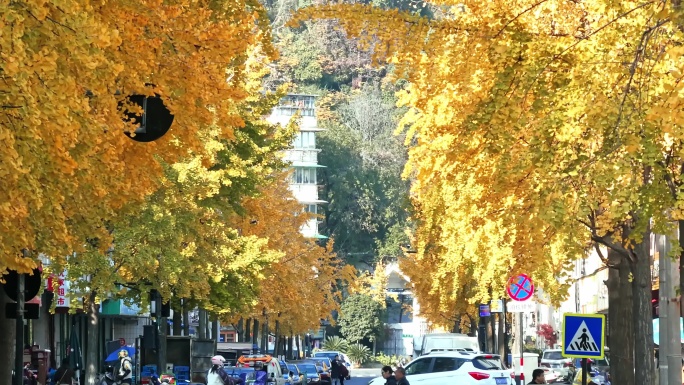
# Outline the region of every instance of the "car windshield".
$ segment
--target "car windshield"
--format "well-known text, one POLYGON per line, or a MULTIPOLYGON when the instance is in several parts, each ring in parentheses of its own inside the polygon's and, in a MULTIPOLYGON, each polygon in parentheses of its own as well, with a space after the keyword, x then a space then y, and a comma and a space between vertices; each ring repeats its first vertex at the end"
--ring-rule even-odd
POLYGON ((317 373, 318 371, 315 365, 309 364, 301 364, 298 366, 301 372, 310 373, 317 373))
POLYGON ((563 360, 564 358, 562 356, 560 351, 548 351, 543 353, 543 358, 541 359, 554 360, 563 360))
POLYGON ((296 374, 298 373, 298 369, 296 365, 287 365, 287 369, 290 371, 292 371, 296 374))

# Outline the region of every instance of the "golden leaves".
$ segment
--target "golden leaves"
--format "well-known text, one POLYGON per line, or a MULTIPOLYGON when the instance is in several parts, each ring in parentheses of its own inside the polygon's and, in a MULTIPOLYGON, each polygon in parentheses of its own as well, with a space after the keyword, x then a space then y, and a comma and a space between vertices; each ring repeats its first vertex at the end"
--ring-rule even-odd
POLYGON ((226 139, 232 139, 234 130, 244 124, 235 107, 247 97, 245 59, 258 47, 265 52, 273 51, 263 33, 254 27, 260 5, 256 2, 238 1, 220 9, 210 10, 210 2, 181 0, 171 3, 130 0, 92 4, 81 0, 52 1, 32 0, 7 5, 0 12, 0 71, 4 75, 0 87, 0 136, 4 144, 0 150, 1 201, 10 203, 0 206, 0 241, 4 245, 0 260, 9 267, 17 266, 16 254, 25 246, 56 258, 81 250, 85 238, 112 239, 103 226, 103 221, 128 213, 123 208, 129 203, 140 202, 157 188, 161 169, 155 156, 172 163, 192 151, 201 152, 204 146, 201 132, 214 123, 226 139), (116 106, 122 97, 133 93, 158 93, 175 115, 175 123, 168 135, 157 143, 139 144, 123 136, 124 124, 116 106), (230 83, 225 81, 227 68, 235 73, 230 83))
MULTIPOLYGON (((665 224, 671 208, 680 216, 681 165, 684 161, 682 90, 681 32, 667 18, 674 12, 671 5, 638 2, 496 1, 458 1, 433 1, 450 11, 430 20, 359 5, 328 5, 305 9, 296 15, 293 24, 309 18, 336 18, 349 35, 373 41, 376 57, 396 64, 396 72, 410 83, 399 95, 400 104, 409 108, 401 123, 408 127, 407 144, 411 146, 404 176, 412 178, 412 196, 418 225, 413 242, 418 254, 407 255, 402 269, 408 273, 429 319, 444 321, 444 313, 469 312, 468 304, 502 295, 503 283, 515 272, 529 272, 553 300, 559 300, 565 288, 557 283, 563 278, 569 261, 583 255, 591 237, 586 224, 598 235, 610 234, 622 225, 653 216, 665 224), (652 170, 650 177, 640 169, 652 170)), ((628 248, 634 240, 621 239, 628 248)))

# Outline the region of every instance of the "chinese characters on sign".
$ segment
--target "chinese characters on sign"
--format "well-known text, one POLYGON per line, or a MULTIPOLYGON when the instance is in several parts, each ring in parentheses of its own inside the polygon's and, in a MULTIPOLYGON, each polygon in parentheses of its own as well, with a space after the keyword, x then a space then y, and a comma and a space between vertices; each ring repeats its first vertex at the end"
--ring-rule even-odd
POLYGON ((69 287, 69 283, 67 278, 66 271, 60 273, 58 277, 51 276, 48 280, 48 290, 53 291, 53 279, 58 278, 58 286, 54 293, 54 300, 56 303, 56 307, 69 307, 70 304, 68 295, 69 287))

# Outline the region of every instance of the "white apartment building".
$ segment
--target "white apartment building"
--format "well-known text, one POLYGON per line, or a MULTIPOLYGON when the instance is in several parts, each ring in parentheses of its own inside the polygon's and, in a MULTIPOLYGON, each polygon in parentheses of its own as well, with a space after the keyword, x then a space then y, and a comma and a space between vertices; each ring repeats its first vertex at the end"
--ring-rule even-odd
MULTIPOLYGON (((293 170, 290 183, 290 189, 295 197, 303 206, 305 211, 316 214, 320 213, 317 206, 328 202, 319 199, 318 192, 319 191, 317 170, 323 166, 318 164, 318 154, 321 150, 316 147, 316 134, 323 130, 318 127, 315 112, 315 95, 290 94, 281 100, 280 104, 274 108, 268 120, 271 123, 276 123, 284 126, 288 124, 294 115, 300 115, 300 131, 295 138, 290 149, 286 151, 284 157, 290 163, 293 170)), ((302 227, 301 231, 304 236, 310 238, 327 238, 319 233, 318 226, 320 222, 320 218, 312 218, 302 227)))

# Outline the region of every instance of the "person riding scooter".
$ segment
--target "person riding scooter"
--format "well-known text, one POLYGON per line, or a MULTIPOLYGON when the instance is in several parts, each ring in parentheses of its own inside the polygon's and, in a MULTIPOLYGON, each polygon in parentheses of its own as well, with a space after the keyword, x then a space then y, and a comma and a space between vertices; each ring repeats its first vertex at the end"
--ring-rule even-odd
POLYGON ((99 383, 99 385, 113 385, 117 383, 117 381, 114 374, 114 370, 113 366, 109 365, 105 365, 105 372, 99 383))

